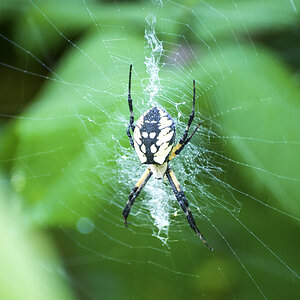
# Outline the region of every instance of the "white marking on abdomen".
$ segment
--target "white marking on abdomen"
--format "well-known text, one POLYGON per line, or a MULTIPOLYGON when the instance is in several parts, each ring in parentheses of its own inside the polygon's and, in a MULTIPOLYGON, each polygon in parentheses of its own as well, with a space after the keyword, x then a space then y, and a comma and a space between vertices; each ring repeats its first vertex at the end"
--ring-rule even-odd
POLYGON ((150 138, 153 139, 155 138, 156 134, 156 132, 151 132, 150 134, 150 138))
POLYGON ((153 143, 150 148, 151 152, 152 153, 156 153, 157 152, 157 148, 156 147, 153 143))

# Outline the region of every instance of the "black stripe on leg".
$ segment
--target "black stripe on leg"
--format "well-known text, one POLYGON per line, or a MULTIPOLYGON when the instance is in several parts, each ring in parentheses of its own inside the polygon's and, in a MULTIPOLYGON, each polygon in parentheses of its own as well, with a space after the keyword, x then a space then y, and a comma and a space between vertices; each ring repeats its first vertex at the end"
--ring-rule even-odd
POLYGON ((213 250, 208 244, 205 239, 203 235, 202 235, 197 227, 195 220, 189 208, 189 205, 184 193, 181 188, 179 182, 178 182, 174 173, 171 169, 167 169, 166 175, 168 179, 178 201, 181 207, 185 214, 190 226, 195 232, 197 235, 205 244, 209 249, 213 250))
POLYGON ((193 106, 192 111, 190 115, 188 123, 183 136, 180 140, 179 143, 182 144, 184 143, 188 135, 189 130, 194 118, 195 110, 195 80, 193 80, 193 106))
POLYGON ((134 149, 134 142, 132 138, 131 131, 130 133, 131 126, 129 123, 127 130, 127 135, 129 139, 131 145, 134 149))
POLYGON ((129 198, 125 207, 122 213, 125 225, 126 227, 127 225, 127 218, 133 205, 135 200, 138 196, 145 185, 152 175, 152 171, 151 173, 150 169, 147 169, 138 181, 136 185, 132 190, 129 196, 129 198))

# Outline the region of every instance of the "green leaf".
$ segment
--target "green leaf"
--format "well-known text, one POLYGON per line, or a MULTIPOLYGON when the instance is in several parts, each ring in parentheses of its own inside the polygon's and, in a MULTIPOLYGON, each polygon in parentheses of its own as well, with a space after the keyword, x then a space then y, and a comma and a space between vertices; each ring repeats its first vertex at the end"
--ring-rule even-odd
MULTIPOLYGON (((202 41, 207 43, 211 46, 219 45, 225 40, 229 40, 235 43, 242 35, 244 40, 250 41, 252 36, 262 34, 269 32, 273 34, 277 31, 281 31, 286 30, 290 27, 298 26, 300 6, 300 2, 295 0, 295 7, 299 10, 294 11, 294 5, 284 0, 266 0, 262 1, 258 0, 246 0, 224 1, 220 0, 206 1, 200 1, 196 0, 183 3, 179 1, 166 2, 167 9, 164 10, 162 18, 164 32, 174 31, 182 33, 191 40, 202 41), (172 30, 171 27, 178 28, 172 30)), ((170 38, 166 35, 165 39, 170 38)))
POLYGON ((38 232, 29 229, 26 223, 20 214, 16 214, 8 204, 9 200, 11 204, 13 199, 7 199, 4 192, 3 174, 0 174, 1 181, 0 200, 0 232, 1 238, 0 261, 1 266, 0 273, 0 299, 29 299, 34 300, 47 299, 73 299, 72 292, 65 283, 65 273, 48 238, 38 232))
MULTIPOLYGON (((98 50, 100 36, 96 33, 88 37, 80 46, 82 51, 74 48, 63 60, 60 67, 49 81, 37 100, 4 136, 2 147, 6 144, 6 151, 2 150, 2 159, 9 161, 12 178, 17 178, 15 189, 24 200, 27 214, 32 222, 37 222, 42 225, 58 224, 63 225, 74 224, 79 218, 75 212, 79 212, 83 215, 90 216, 97 214, 102 199, 109 199, 111 190, 109 179, 112 174, 112 170, 117 170, 115 155, 119 148, 118 140, 124 147, 129 147, 129 143, 121 141, 126 135, 126 127, 128 120, 127 87, 120 85, 117 69, 111 67, 111 57, 98 50), (120 120, 120 112, 126 112, 124 119, 120 120)), ((120 40, 118 46, 122 49, 126 47, 128 42, 132 46, 131 53, 137 60, 142 61, 144 43, 143 39, 128 36, 126 40, 120 40)), ((124 74, 128 78, 129 64, 124 60, 124 74)), ((136 62, 134 71, 141 70, 142 64, 136 62)))
MULTIPOLYGON (((300 95, 299 88, 294 80, 292 75, 279 60, 264 49, 260 49, 257 56, 251 47, 225 46, 223 48, 226 60, 222 59, 217 53, 215 57, 224 70, 225 63, 229 65, 232 72, 226 73, 223 79, 211 56, 204 59, 210 74, 219 82, 210 91, 211 98, 206 99, 214 109, 211 113, 214 119, 220 126, 219 133, 228 143, 227 152, 224 163, 231 165, 237 176, 235 183, 243 179, 241 190, 248 193, 263 202, 267 203, 270 196, 280 204, 283 211, 287 211, 295 216, 299 215, 300 203, 298 196, 300 192, 300 179, 299 175, 300 161, 299 155, 300 149, 300 128, 299 117, 300 109, 298 100, 300 95)), ((228 179, 232 175, 228 174, 228 179)))

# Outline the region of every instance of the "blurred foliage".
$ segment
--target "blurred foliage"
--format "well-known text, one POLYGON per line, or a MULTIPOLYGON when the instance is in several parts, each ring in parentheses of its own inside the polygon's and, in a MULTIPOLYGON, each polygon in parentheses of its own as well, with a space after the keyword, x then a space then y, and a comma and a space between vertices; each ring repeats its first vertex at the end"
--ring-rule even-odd
MULTIPOLYGON (((0 299, 73 299, 73 296, 69 288, 63 283, 67 276, 56 256, 53 246, 51 241, 43 235, 29 228, 23 219, 22 214, 13 212, 9 206, 6 191, 2 189, 0 191, 0 225, 1 243, 0 262, 1 266, 0 277, 0 299), (52 272, 56 269, 59 272, 52 272)), ((0 176, 1 180, 4 177, 0 176)))
MULTIPOLYGON (((17 44, 10 44, 1 36, 4 51, 0 73, 5 80, 1 83, 0 114, 20 114, 21 118, 3 118, 1 124, 0 165, 2 177, 0 203, 1 234, 7 247, 0 250, 0 299, 47 299, 41 295, 45 281, 49 299, 68 299, 72 297, 71 288, 83 299, 97 295, 106 299, 195 298, 205 290, 209 299, 232 299, 227 286, 216 279, 215 259, 203 252, 204 259, 191 266, 201 278, 173 275, 149 265, 134 266, 112 262, 105 264, 94 254, 95 263, 69 266, 70 280, 66 275, 58 277, 44 269, 62 269, 68 258, 60 265, 50 238, 45 238, 44 234, 52 235, 55 245, 64 257, 80 257, 86 255, 86 249, 110 249, 94 234, 84 237, 75 229, 79 214, 91 218, 97 226, 109 234, 111 228, 96 217, 102 201, 111 197, 113 184, 101 179, 110 177, 118 166, 114 159, 116 155, 112 150, 116 140, 129 149, 123 121, 110 123, 110 117, 128 111, 124 89, 110 65, 111 58, 107 50, 99 49, 99 36, 114 37, 113 25, 126 28, 126 39, 118 45, 130 53, 136 74, 144 73, 144 40, 145 16, 153 9, 150 1, 125 2, 87 1, 92 17, 82 1, 63 0, 19 1, 1 0, 0 5, 0 32, 17 44), (29 291, 18 291, 4 279, 14 277, 16 269, 20 270, 15 281, 25 283, 29 291), (86 64, 86 54, 94 60, 111 80, 109 85, 98 76, 100 70, 91 62, 86 64), (83 97, 87 92, 101 103, 101 110, 97 109, 97 103, 92 103, 83 97), (85 247, 75 247, 65 240, 64 230, 68 230, 71 240, 85 247), (96 91, 87 91, 86 86, 96 86, 98 90, 105 91, 100 98, 96 91), (84 51, 84 55, 64 39, 62 35, 84 51), (48 68, 37 63, 30 53, 44 62, 48 68), (93 122, 82 123, 83 116, 89 116, 93 122), (20 221, 16 218, 11 211, 20 211, 20 221), (97 24, 108 26, 104 34, 97 24), (46 77, 29 76, 25 73, 32 72, 46 77), (19 72, 2 64, 7 64, 24 71, 19 72), (46 267, 32 267, 45 261, 46 267), (97 201, 89 201, 89 197, 97 195, 97 201), (116 102, 112 102, 112 96, 121 98, 116 102), (131 279, 128 274, 134 276, 134 287, 131 279), (71 289, 65 286, 69 280, 71 289)), ((229 139, 222 147, 222 155, 228 157, 226 183, 233 183, 241 191, 299 218, 300 202, 299 168, 300 128, 299 85, 300 41, 294 38, 299 29, 299 1, 294 1, 297 12, 287 0, 195 1, 185 1, 184 7, 166 1, 163 9, 158 11, 159 18, 176 21, 156 24, 158 32, 177 32, 172 36, 163 37, 170 42, 179 43, 184 35, 194 47, 197 55, 210 75, 205 74, 201 66, 196 67, 194 75, 198 82, 219 83, 201 97, 200 111, 207 116, 218 116, 214 118, 221 127, 220 135, 229 139), (228 69, 229 64, 231 71, 225 76, 219 71, 228 69), (270 142, 261 142, 266 136, 270 142)), ((262 240, 271 241, 291 265, 298 260, 298 250, 293 239, 299 234, 293 219, 282 217, 263 206, 247 203, 248 198, 239 194, 238 198, 246 208, 239 217, 256 232, 266 228, 260 235, 262 240), (285 237, 286 245, 273 242, 285 232, 291 232, 285 237)), ((285 270, 282 278, 276 275, 281 269, 266 274, 261 271, 263 263, 252 257, 247 257, 248 261, 253 260, 252 276, 263 281, 265 293, 273 299, 296 298, 295 279, 285 270), (282 295, 271 287, 277 285, 282 287, 282 295)), ((234 295, 239 299, 252 299, 257 296, 249 286, 250 278, 240 272, 225 254, 215 251, 234 295)), ((215 222, 226 225, 232 245, 246 252, 255 247, 252 240, 235 239, 239 232, 224 215, 215 222)), ((137 255, 142 260, 148 256, 134 248, 120 254, 120 259, 137 255)), ((185 245, 179 245, 174 258, 178 266, 185 263, 180 254, 185 245)), ((133 86, 136 94, 142 93, 142 86, 133 86)), ((118 229, 118 235, 131 235, 118 229)), ((198 250, 193 248, 191 256, 195 257, 198 250)))

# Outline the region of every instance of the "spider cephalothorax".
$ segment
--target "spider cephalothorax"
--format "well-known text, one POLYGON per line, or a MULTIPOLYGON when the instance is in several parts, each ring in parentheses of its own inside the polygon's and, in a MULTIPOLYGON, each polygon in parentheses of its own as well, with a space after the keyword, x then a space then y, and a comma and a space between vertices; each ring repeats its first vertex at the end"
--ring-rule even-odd
POLYGON ((145 172, 138 181, 130 194, 126 205, 123 211, 123 216, 126 227, 127 225, 127 218, 131 208, 142 189, 153 174, 155 178, 160 179, 166 176, 181 207, 185 214, 190 226, 207 246, 212 249, 207 243, 197 227, 193 216, 189 208, 189 205, 182 189, 174 174, 173 170, 169 166, 169 161, 179 154, 185 146, 191 139, 201 125, 201 121, 197 126, 192 133, 188 136, 190 126, 194 118, 195 104, 195 81, 193 81, 193 109, 183 136, 175 146, 175 125, 174 121, 167 111, 160 107, 153 107, 145 112, 134 125, 134 119, 131 95, 131 79, 132 65, 130 65, 129 80, 128 102, 130 113, 130 122, 128 126, 127 133, 130 143, 137 153, 141 163, 149 165, 145 172), (133 139, 131 133, 133 131, 133 139))

